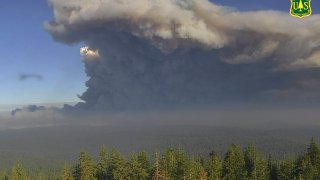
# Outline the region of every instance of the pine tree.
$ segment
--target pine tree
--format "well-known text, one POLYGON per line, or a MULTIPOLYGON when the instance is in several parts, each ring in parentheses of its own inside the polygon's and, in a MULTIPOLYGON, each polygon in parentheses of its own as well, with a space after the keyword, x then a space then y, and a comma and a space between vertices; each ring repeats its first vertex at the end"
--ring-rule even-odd
POLYGON ((127 179, 134 180, 146 180, 148 176, 147 170, 145 169, 144 169, 143 165, 139 162, 138 157, 136 155, 132 155, 131 158, 129 165, 129 170, 127 179))
POLYGON ((12 168, 10 176, 10 180, 27 180, 28 178, 24 169, 20 162, 17 162, 12 168))
POLYGON ((177 169, 178 165, 176 157, 175 152, 174 150, 170 148, 171 149, 167 149, 163 155, 161 162, 161 166, 165 174, 169 179, 173 179, 177 177, 177 169))
POLYGON ((101 149, 100 153, 99 154, 99 162, 97 166, 97 178, 100 180, 107 179, 108 175, 109 176, 108 172, 109 166, 109 156, 107 148, 104 145, 101 149))
POLYGON ((191 166, 191 169, 194 169, 190 172, 193 172, 192 177, 191 179, 191 176, 188 180, 198 179, 201 180, 206 180, 208 179, 206 169, 205 171, 204 165, 204 161, 202 157, 198 156, 191 158, 191 164, 193 164, 193 166, 191 166))
POLYGON ((233 144, 229 149, 226 154, 225 158, 223 162, 222 175, 223 179, 231 180, 241 180, 246 178, 246 174, 245 163, 244 157, 240 147, 237 146, 233 144))
POLYGON ((312 138, 310 142, 310 144, 307 150, 307 155, 310 157, 312 165, 318 167, 320 167, 320 151, 318 145, 316 143, 314 138, 312 138))
POLYGON ((78 163, 76 167, 76 170, 74 174, 76 180, 95 180, 97 179, 96 175, 96 171, 95 164, 92 158, 86 152, 82 151, 81 150, 79 157, 78 163))
POLYGON ((150 166, 151 167, 149 159, 147 153, 144 151, 143 151, 139 153, 138 156, 138 162, 142 165, 143 169, 145 169, 148 174, 150 175, 151 174, 151 170, 150 166))
POLYGON ((268 169, 267 162, 261 158, 260 157, 257 150, 255 146, 251 145, 246 148, 244 153, 246 168, 248 174, 248 179, 254 180, 263 179, 268 179, 268 169))
POLYGON ((257 162, 257 179, 270 179, 269 175, 268 164, 267 160, 263 158, 259 157, 258 161, 257 162))
POLYGON ((61 172, 60 179, 63 180, 72 180, 74 179, 72 175, 71 169, 69 165, 65 164, 63 167, 62 171, 61 172))
POLYGON ((307 155, 310 159, 311 163, 315 170, 314 170, 316 175, 315 175, 317 179, 320 179, 320 150, 317 144, 315 139, 313 137, 310 142, 310 144, 307 150, 306 157, 307 155))
POLYGON ((285 160, 281 162, 280 163, 278 174, 278 179, 285 180, 291 180, 295 179, 295 173, 296 175, 295 168, 295 164, 294 160, 290 159, 286 160, 285 160))
POLYGON ((190 168, 189 161, 186 154, 182 149, 177 149, 179 150, 175 150, 175 152, 176 166, 175 179, 182 179, 187 176, 188 172, 188 171, 190 168))
POLYGON ((109 170, 110 174, 110 179, 117 180, 124 180, 127 175, 126 166, 126 162, 125 160, 119 152, 115 150, 112 150, 111 154, 109 170))
POLYGON ((161 167, 160 166, 160 162, 159 153, 156 153, 155 162, 154 172, 152 178, 152 180, 166 180, 168 179, 164 174, 162 171, 161 167))
POLYGON ((222 161, 218 154, 214 151, 213 150, 210 154, 210 157, 207 170, 209 174, 208 179, 211 180, 217 180, 221 179, 222 171, 222 161))
POLYGON ((201 180, 207 179, 207 172, 206 172, 204 167, 203 166, 200 158, 198 157, 193 157, 189 160, 188 161, 188 165, 184 175, 181 179, 188 180, 198 179, 201 180))
POLYGON ((318 179, 317 176, 317 171, 316 167, 313 166, 311 160, 309 156, 303 156, 298 159, 297 168, 297 177, 301 179, 318 179))
POLYGON ((246 169, 248 173, 248 179, 257 180, 257 165, 259 158, 256 150, 254 146, 250 145, 245 149, 244 154, 245 159, 246 169))
POLYGON ((270 180, 277 180, 278 176, 278 167, 276 163, 275 163, 273 158, 272 155, 269 155, 268 162, 267 161, 268 171, 268 176, 270 180))

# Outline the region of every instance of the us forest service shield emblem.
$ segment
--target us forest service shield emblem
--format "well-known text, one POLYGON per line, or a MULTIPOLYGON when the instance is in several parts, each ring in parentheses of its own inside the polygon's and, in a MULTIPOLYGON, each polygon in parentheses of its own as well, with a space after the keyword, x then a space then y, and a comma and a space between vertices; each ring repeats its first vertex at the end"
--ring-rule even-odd
POLYGON ((312 14, 311 5, 310 6, 311 0, 291 0, 291 6, 290 13, 292 16, 301 18, 309 16, 312 14))

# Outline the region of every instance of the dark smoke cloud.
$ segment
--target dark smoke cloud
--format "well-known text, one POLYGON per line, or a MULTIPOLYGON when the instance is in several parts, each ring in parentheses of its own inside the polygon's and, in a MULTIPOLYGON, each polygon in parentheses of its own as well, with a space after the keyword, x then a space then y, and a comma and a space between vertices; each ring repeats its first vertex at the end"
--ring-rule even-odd
POLYGON ((46 29, 51 33, 55 40, 69 44, 83 42, 88 46, 81 50, 89 79, 86 84, 88 89, 80 98, 85 101, 75 106, 87 109, 124 109, 143 108, 216 104, 227 101, 236 102, 261 101, 290 101, 304 102, 315 101, 319 100, 320 73, 318 69, 320 65, 320 15, 315 15, 302 20, 291 17, 285 13, 274 11, 239 12, 227 7, 218 6, 206 0, 134 0, 91 0, 48 0, 54 11, 54 20, 45 24, 46 29))
POLYGON ((47 109, 43 106, 30 105, 28 106, 27 106, 23 108, 18 108, 11 111, 11 115, 14 116, 18 113, 21 112, 33 112, 46 110, 47 109))
POLYGON ((43 76, 42 75, 34 74, 20 74, 19 77, 20 82, 21 81, 25 81, 31 79, 42 80, 43 78, 43 76))

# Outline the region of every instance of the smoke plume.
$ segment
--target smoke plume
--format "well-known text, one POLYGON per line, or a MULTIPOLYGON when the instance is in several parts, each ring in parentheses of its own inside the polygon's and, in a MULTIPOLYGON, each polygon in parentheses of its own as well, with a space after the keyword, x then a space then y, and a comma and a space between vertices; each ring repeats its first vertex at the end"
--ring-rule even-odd
POLYGON ((319 98, 318 90, 320 86, 319 78, 320 56, 320 16, 316 15, 303 19, 293 18, 287 13, 271 11, 240 12, 228 7, 219 6, 207 0, 79 0, 48 0, 54 12, 54 20, 45 23, 45 27, 57 41, 69 44, 84 42, 87 46, 81 49, 87 74, 90 78, 87 83, 88 90, 80 97, 86 103, 79 103, 77 107, 92 109, 123 109, 179 106, 215 104, 220 102, 233 101, 304 101, 308 102, 319 98))
POLYGON ((41 80, 43 79, 43 76, 38 74, 19 74, 19 81, 25 81, 30 79, 41 80))

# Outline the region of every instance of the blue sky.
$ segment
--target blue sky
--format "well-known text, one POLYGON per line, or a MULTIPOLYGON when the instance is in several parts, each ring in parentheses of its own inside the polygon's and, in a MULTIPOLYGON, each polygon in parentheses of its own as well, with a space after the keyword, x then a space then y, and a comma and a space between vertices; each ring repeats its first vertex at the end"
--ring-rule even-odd
POLYGON ((4 3, 1 3, 0 8, 1 14, 0 19, 1 23, 0 34, 0 70, 1 74, 0 79, 1 84, 0 93, 0 104, 25 104, 34 103, 63 102, 78 101, 77 94, 81 94, 85 89, 84 83, 86 79, 83 66, 80 60, 79 49, 79 44, 72 47, 61 44, 53 41, 51 37, 43 28, 43 21, 51 19, 52 13, 45 0, 21 1, 14 1, 8 0, 4 3), (41 81, 34 79, 21 82, 18 79, 20 73, 29 73, 42 75, 45 78, 41 81))
MULTIPOLYGON (((83 64, 80 60, 79 49, 80 45, 68 46, 53 41, 50 35, 43 28, 43 21, 52 19, 52 13, 45 0, 20 1, 10 0, 3 0, 0 6, 0 20, 1 24, 0 29, 0 70, 1 74, 0 79, 1 84, 0 93, 0 104, 26 104, 41 103, 70 102, 79 101, 76 95, 86 91, 85 82, 87 78, 85 74, 83 64), (29 73, 42 75, 45 78, 41 81, 33 79, 25 81, 19 81, 18 76, 22 73, 29 73)), ((243 11, 248 10, 269 9, 289 11, 290 0, 271 0, 267 1, 249 0, 244 1, 236 0, 215 0, 216 3, 235 7, 243 11)), ((316 1, 312 2, 313 12, 316 13, 320 11, 320 3, 316 1)))

